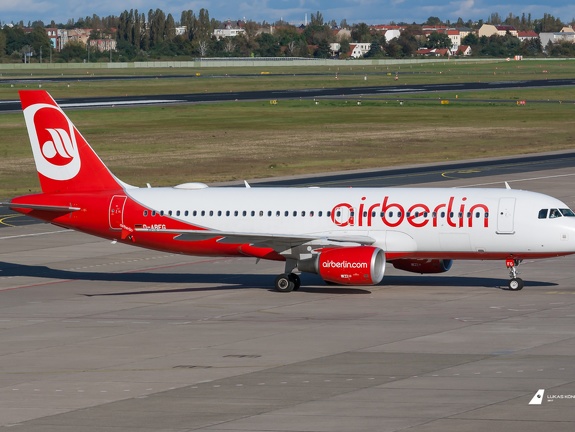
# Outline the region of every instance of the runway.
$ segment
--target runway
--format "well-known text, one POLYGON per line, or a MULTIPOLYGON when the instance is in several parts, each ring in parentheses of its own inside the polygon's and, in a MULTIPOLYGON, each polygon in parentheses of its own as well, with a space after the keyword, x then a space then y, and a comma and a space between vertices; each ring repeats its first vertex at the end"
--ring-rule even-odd
MULTIPOLYGON (((233 101, 300 99, 374 96, 400 98, 402 94, 480 90, 492 90, 517 88, 571 87, 575 85, 575 79, 546 79, 544 80, 534 80, 460 83, 446 84, 425 84, 408 86, 404 85, 324 88, 308 89, 251 91, 237 92, 176 94, 114 97, 67 98, 60 98, 56 100, 62 108, 95 108, 136 105, 157 105, 191 103, 208 103, 233 101)), ((14 112, 21 111, 20 102, 16 100, 0 101, 0 112, 14 112)), ((557 101, 541 100, 528 102, 555 103, 557 101)), ((564 102, 574 102, 565 100, 564 102)))
MULTIPOLYGON (((520 292, 505 291, 507 272, 503 262, 455 262, 451 272, 439 275, 412 275, 388 267, 382 284, 374 287, 330 287, 312 275, 303 275, 301 291, 283 294, 272 291, 273 277, 284 268, 281 264, 244 259, 187 257, 137 249, 47 225, 41 224, 1 229, 0 242, 0 429, 14 431, 227 431, 398 431, 408 429, 412 432, 492 430, 521 431, 572 431, 575 426, 575 256, 525 263, 518 267, 527 286, 520 292), (546 390, 540 405, 528 405, 539 389, 546 390)), ((506 180, 514 187, 548 193, 575 207, 575 170, 566 166, 527 172, 500 172, 480 177, 438 178, 424 186, 468 186, 480 183, 501 187, 506 180)))

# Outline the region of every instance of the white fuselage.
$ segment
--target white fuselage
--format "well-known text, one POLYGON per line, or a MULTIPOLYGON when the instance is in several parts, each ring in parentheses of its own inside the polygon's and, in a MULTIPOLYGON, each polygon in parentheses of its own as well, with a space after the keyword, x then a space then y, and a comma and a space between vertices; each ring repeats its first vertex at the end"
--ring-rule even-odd
POLYGON ((375 245, 388 252, 410 252, 419 256, 466 257, 472 253, 487 258, 493 253, 561 254, 575 251, 575 217, 539 218, 539 212, 544 209, 568 209, 567 205, 557 199, 538 193, 510 189, 440 188, 207 188, 192 190, 174 188, 128 189, 127 194, 149 211, 134 219, 134 223, 161 228, 167 218, 179 220, 187 224, 212 230, 237 233, 298 235, 307 234, 322 237, 364 234, 376 239, 375 245))

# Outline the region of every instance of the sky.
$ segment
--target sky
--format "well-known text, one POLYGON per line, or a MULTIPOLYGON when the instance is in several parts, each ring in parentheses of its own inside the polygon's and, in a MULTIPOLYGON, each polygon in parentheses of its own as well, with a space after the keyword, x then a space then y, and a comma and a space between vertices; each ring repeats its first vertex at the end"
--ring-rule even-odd
POLYGON ((570 23, 575 17, 575 2, 554 0, 539 1, 529 0, 392 0, 185 0, 101 0, 94 2, 71 0, 0 0, 0 23, 4 24, 22 22, 26 23, 40 20, 47 24, 53 20, 57 23, 65 23, 70 19, 77 19, 95 14, 101 16, 118 15, 125 10, 136 9, 141 13, 147 13, 151 9, 159 9, 172 14, 177 22, 183 10, 193 10, 196 14, 202 8, 207 9, 211 18, 222 21, 244 19, 272 23, 281 19, 296 25, 301 24, 314 13, 320 11, 325 21, 335 20, 338 24, 345 18, 348 24, 364 22, 370 24, 387 24, 393 22, 422 23, 432 16, 455 23, 460 16, 465 21, 487 20, 492 13, 498 13, 503 19, 511 13, 515 16, 531 15, 532 19, 542 18, 545 13, 570 23))

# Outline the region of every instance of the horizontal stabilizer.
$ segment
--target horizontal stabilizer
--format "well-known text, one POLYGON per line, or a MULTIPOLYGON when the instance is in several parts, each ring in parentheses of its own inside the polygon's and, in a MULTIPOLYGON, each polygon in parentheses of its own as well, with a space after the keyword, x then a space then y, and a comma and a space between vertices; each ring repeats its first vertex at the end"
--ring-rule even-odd
POLYGON ((57 212, 74 212, 82 209, 78 207, 66 206, 46 205, 36 204, 18 203, 6 202, 0 202, 0 206, 6 206, 12 208, 37 210, 57 212))

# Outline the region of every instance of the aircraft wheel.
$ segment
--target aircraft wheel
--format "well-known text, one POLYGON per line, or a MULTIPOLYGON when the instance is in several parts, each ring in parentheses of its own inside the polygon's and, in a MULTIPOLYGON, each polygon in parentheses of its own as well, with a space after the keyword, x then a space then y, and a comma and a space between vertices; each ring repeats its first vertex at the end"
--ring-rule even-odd
POLYGON ((301 281, 300 277, 296 274, 295 273, 291 273, 287 275, 289 276, 288 277, 293 284, 293 290, 295 291, 299 290, 299 289, 301 285, 301 281))
POLYGON ((294 289, 295 285, 293 281, 291 279, 289 275, 285 274, 281 274, 276 278, 275 283, 275 287, 276 291, 281 292, 290 292, 294 289))
POLYGON ((509 282, 508 286, 511 291, 518 291, 524 288, 524 283, 522 279, 520 278, 512 278, 509 282))

